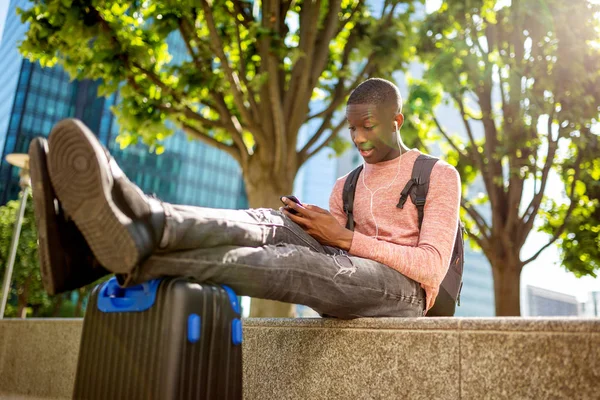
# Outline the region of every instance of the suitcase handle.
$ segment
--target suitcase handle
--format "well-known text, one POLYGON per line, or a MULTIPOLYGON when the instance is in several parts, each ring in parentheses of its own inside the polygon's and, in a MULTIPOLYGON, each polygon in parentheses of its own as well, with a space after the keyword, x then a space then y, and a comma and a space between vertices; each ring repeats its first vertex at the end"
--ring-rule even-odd
POLYGON ((156 293, 161 280, 157 279, 134 286, 125 288, 120 287, 115 277, 111 279, 101 286, 98 298, 98 307, 101 312, 137 312, 147 310, 154 304, 156 297, 156 293))

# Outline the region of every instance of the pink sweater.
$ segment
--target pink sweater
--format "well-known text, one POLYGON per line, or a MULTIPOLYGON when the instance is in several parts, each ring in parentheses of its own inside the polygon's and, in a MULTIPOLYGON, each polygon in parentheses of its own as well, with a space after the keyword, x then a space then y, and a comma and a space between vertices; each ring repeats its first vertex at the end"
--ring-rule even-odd
MULTIPOLYGON (((376 164, 367 164, 359 177, 356 190, 353 213, 355 222, 355 230, 349 254, 373 260, 389 266, 406 276, 420 283, 427 295, 427 311, 432 307, 439 291, 439 287, 448 269, 456 235, 458 223, 461 188, 459 175, 455 168, 440 160, 435 165, 432 171, 421 231, 419 233, 417 209, 409 198, 402 209, 396 207, 402 190, 411 177, 414 162, 421 153, 417 150, 410 150, 397 159, 376 164), (371 214, 371 195, 365 185, 374 193, 372 210, 378 226, 378 235, 376 238, 376 225, 371 214), (394 180, 389 188, 376 191, 387 186, 394 180)), ((346 223, 346 216, 343 210, 342 191, 347 175, 338 179, 333 189, 330 199, 330 211, 344 227, 346 223)))

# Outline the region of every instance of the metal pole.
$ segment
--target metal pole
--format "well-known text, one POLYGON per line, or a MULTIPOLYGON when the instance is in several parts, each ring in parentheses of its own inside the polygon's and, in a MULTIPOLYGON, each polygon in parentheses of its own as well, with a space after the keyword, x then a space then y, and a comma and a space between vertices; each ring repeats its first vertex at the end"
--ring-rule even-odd
POLYGON ((0 319, 3 319, 10 290, 10 287, 18 243, 25 210, 29 191, 29 186, 25 186, 22 191, 22 196, 19 209, 17 221, 15 223, 10 249, 8 265, 5 273, 2 294, 2 301, 0 307, 0 319))

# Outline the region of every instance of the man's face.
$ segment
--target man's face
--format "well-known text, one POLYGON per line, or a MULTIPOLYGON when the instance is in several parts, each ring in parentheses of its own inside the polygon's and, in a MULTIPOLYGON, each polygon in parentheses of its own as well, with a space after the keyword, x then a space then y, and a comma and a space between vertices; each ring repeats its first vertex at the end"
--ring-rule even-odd
POLYGON ((376 106, 368 104, 353 104, 347 106, 346 115, 352 140, 366 163, 373 164, 390 160, 396 157, 400 154, 396 133, 403 121, 402 114, 394 115, 394 112, 380 109, 378 110, 376 106))

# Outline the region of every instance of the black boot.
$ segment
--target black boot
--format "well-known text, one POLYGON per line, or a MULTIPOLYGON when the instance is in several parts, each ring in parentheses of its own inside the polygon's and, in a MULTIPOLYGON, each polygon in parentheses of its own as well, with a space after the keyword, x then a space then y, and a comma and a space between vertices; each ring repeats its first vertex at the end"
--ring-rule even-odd
POLYGON ((47 164, 48 145, 46 139, 40 137, 32 140, 29 149, 29 164, 33 194, 34 210, 39 242, 38 251, 40 260, 41 274, 44 287, 49 294, 53 295, 85 286, 110 273, 98 263, 82 235, 73 222, 66 217, 61 205, 56 197, 50 181, 47 164))
POLYGON ((58 123, 51 132, 49 139, 49 163, 50 177, 57 196, 67 213, 73 220, 82 233, 97 259, 104 267, 113 272, 126 274, 132 271, 135 266, 150 256, 159 245, 165 225, 164 209, 158 200, 147 196, 127 178, 90 130, 80 120, 68 119, 58 123))

